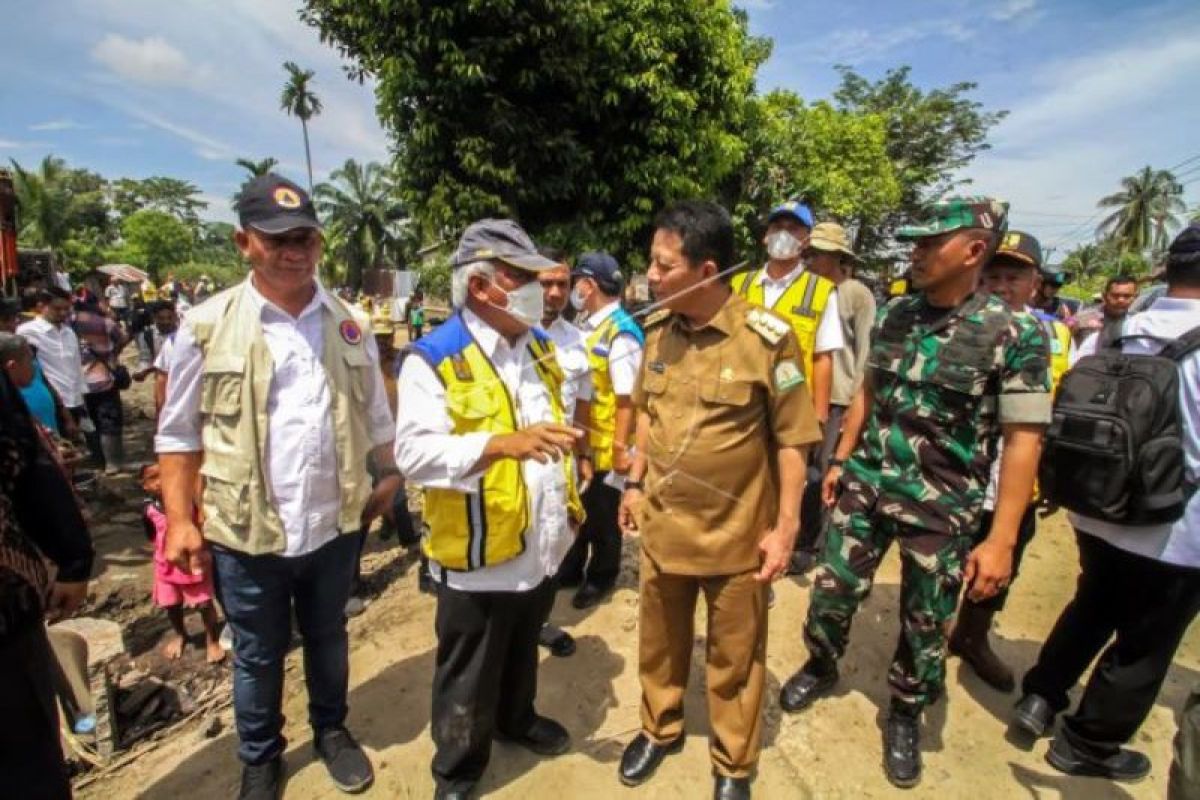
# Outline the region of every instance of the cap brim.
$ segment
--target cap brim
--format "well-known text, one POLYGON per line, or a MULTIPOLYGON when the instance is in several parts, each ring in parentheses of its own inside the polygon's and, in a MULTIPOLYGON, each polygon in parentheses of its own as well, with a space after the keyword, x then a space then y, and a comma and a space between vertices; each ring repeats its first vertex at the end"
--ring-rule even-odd
POLYGON ((767 222, 769 224, 782 217, 790 217, 805 226, 810 228, 814 227, 812 222, 794 212, 786 210, 775 211, 768 215, 767 222))
POLYGON ((538 254, 528 255, 497 255, 493 257, 515 267, 532 272, 540 272, 558 268, 561 264, 538 254))
POLYGON ((300 215, 285 214, 250 223, 246 226, 258 231, 270 235, 275 235, 302 228, 317 230, 323 229, 320 223, 312 218, 300 215))
POLYGON ((1026 266, 1034 268, 1041 271, 1041 266, 1030 256, 1026 254, 1017 252, 997 252, 993 257, 989 266, 1006 259, 1016 263, 1017 266, 1026 266))
POLYGON ((899 228, 894 232, 894 238, 900 241, 909 241, 936 235, 943 232, 929 227, 921 226, 908 226, 899 228))
POLYGON ((809 239, 809 247, 814 250, 829 253, 838 253, 846 256, 856 261, 860 260, 858 256, 848 248, 843 246, 827 244, 809 239))

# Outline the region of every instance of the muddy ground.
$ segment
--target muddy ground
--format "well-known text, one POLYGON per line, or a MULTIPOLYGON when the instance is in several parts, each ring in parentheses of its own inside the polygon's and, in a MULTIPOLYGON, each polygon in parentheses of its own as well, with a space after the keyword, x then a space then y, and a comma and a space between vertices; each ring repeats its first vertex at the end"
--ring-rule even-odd
MULTIPOLYGON (((1132 787, 1062 776, 1044 764, 1045 740, 1031 746, 1006 739, 1006 721, 1015 696, 1004 696, 983 685, 956 658, 949 661, 948 698, 928 711, 924 725, 925 779, 919 789, 906 793, 891 788, 882 775, 879 724, 888 698, 885 675, 898 632, 898 559, 893 551, 881 569, 877 585, 856 620, 838 692, 799 716, 781 715, 776 699, 779 686, 806 657, 799 633, 808 602, 808 579, 790 579, 777 585, 777 601, 771 612, 766 742, 754 791, 757 798, 867 798, 904 796, 950 798, 1160 798, 1164 795, 1176 712, 1200 675, 1200 639, 1194 626, 1188 634, 1152 713, 1133 744, 1150 754, 1155 767, 1149 779, 1132 787)), ((701 798, 711 796, 702 669, 703 637, 698 635, 686 711, 688 738, 684 752, 667 760, 650 784, 627 790, 615 780, 620 751, 638 729, 636 541, 628 541, 620 587, 607 603, 589 612, 575 611, 561 592, 553 618, 577 636, 579 650, 570 658, 543 657, 538 710, 563 722, 574 737, 571 753, 545 761, 507 744, 497 744, 479 793, 494 798, 701 798)), ((417 592, 413 557, 372 539, 363 567, 375 595, 365 613, 351 621, 351 727, 373 758, 378 779, 365 798, 431 797, 429 718, 434 639, 432 598, 417 592)), ((120 768, 86 774, 77 784, 80 798, 219 798, 235 796, 239 772, 230 709, 218 709, 163 729, 124 752, 120 768)), ((150 551, 136 518, 138 492, 130 479, 116 479, 96 522, 96 541, 103 557, 93 606, 125 623, 129 642, 142 669, 163 669, 154 648, 167 626, 149 604, 150 551)), ((1043 522, 995 635, 997 650, 1022 672, 1032 664, 1039 646, 1071 592, 1077 569, 1076 546, 1063 516, 1043 522)), ((287 661, 287 798, 340 797, 311 752, 300 653, 294 650, 287 661)), ((174 668, 206 673, 201 650, 194 646, 174 668)), ((142 418, 129 430, 130 446, 148 441, 149 422, 142 418)), ((226 692, 228 667, 219 667, 217 692, 226 692)), ((145 400, 134 392, 130 400, 136 407, 145 400)))

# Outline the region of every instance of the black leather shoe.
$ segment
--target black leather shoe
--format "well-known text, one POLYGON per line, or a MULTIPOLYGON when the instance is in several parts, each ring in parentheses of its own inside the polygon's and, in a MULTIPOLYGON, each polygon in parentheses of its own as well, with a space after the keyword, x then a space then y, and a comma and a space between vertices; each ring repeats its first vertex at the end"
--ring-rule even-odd
POLYGON ((497 738, 515 744, 542 756, 555 756, 566 752, 570 747, 571 740, 568 731, 559 723, 549 718, 538 716, 530 728, 522 734, 516 735, 505 732, 497 732, 497 738))
POLYGON ((576 644, 574 638, 567 632, 556 626, 546 623, 539 632, 538 641, 539 645, 548 649, 554 657, 570 657, 576 650, 576 644))
POLYGON ((611 587, 602 587, 589 583, 584 583, 577 591, 572 599, 572 606, 579 610, 584 610, 598 605, 610 591, 611 587))
POLYGON ((434 800, 469 800, 471 793, 471 789, 447 789, 437 788, 435 791, 434 800))
POLYGON ((920 782, 922 767, 919 745, 919 709, 902 707, 894 703, 887 718, 884 736, 884 753, 885 773, 890 783, 899 788, 913 788, 920 782))
POLYGON ((1012 724, 1019 729, 1036 738, 1044 736, 1053 726, 1056 714, 1046 699, 1036 694, 1027 694, 1016 704, 1013 715, 1012 724))
POLYGON ((667 755, 679 752, 684 745, 684 736, 680 736, 666 745, 656 745, 643 733, 639 733, 626 748, 622 756, 619 768, 619 779, 625 786, 636 786, 648 780, 667 755))
POLYGON ((281 795, 283 771, 282 757, 277 757, 269 761, 256 765, 244 765, 243 768, 238 800, 277 800, 281 795))
POLYGON ((324 763, 332 781, 341 791, 352 794, 364 791, 372 785, 374 777, 373 769, 368 758, 360 746, 343 726, 325 730, 316 736, 314 746, 317 755, 324 763))
POLYGON ((819 698, 828 695, 836 684, 839 677, 836 662, 822 662, 811 658, 803 667, 787 680, 780 692, 780 704, 784 711, 791 713, 798 712, 806 708, 819 698))
POLYGON ((714 785, 714 800, 750 800, 751 795, 749 778, 737 778, 720 775, 716 775, 714 785))
POLYGON ((1142 753, 1122 747, 1114 753, 1102 757, 1085 752, 1071 744, 1065 735, 1060 735, 1055 738, 1046 754, 1046 761, 1053 767, 1061 772, 1074 776, 1102 777, 1110 780, 1126 782, 1137 782, 1146 777, 1151 769, 1150 759, 1142 753))

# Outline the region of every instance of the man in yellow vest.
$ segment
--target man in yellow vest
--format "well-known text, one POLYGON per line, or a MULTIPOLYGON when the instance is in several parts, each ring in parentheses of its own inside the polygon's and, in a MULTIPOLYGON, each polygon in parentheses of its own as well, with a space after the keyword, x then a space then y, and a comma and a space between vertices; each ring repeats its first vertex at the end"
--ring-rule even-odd
POLYGON ((466 798, 485 772, 493 738, 504 738, 543 756, 567 751, 571 739, 563 725, 535 713, 539 632, 554 602, 554 576, 582 519, 572 454, 583 433, 567 424, 561 400, 562 372, 556 360, 553 340, 538 327, 543 315, 543 296, 537 273, 557 266, 538 252, 526 233, 512 220, 485 219, 467 227, 452 258, 452 317, 410 347, 400 370, 396 460, 408 481, 424 488, 424 516, 430 530, 422 543, 437 590, 436 630, 438 639, 434 676, 431 731, 436 750, 432 765, 438 798, 466 798))
POLYGON ((367 321, 321 286, 314 275, 323 250, 320 226, 311 200, 301 187, 273 173, 252 180, 239 195, 236 245, 251 266, 249 279, 192 309, 174 338, 167 391, 156 438, 168 526, 166 553, 170 561, 194 575, 212 569, 218 597, 234 636, 233 695, 243 771, 239 799, 262 800, 279 797, 283 773, 282 701, 284 661, 291 639, 292 608, 302 635, 313 744, 339 790, 362 792, 374 779, 369 760, 344 726, 347 713, 348 645, 344 615, 363 531, 390 507, 401 481, 392 456, 393 424, 373 338, 363 332, 367 321), (197 525, 196 488, 202 477, 202 526, 197 525), (367 462, 384 478, 372 489, 367 462))
MULTIPOLYGON (((802 258, 809 244, 814 225, 812 212, 807 205, 791 200, 775 208, 768 217, 768 225, 764 240, 770 258, 763 268, 733 275, 732 289, 753 304, 769 308, 789 321, 796 335, 801 352, 802 373, 808 384, 818 420, 823 425, 828 421, 834 369, 833 354, 845 346, 835 284, 808 269, 802 258)), ((788 571, 803 572, 817 559, 817 540, 820 534, 819 513, 813 508, 796 541, 797 552, 788 571)), ((808 465, 809 494, 819 490, 825 466, 813 460, 808 465)))
POLYGON ((585 338, 592 379, 589 438, 594 475, 583 496, 587 519, 559 574, 560 585, 579 587, 571 602, 577 610, 596 606, 613 587, 620 571, 621 535, 616 519, 621 496, 621 483, 630 466, 634 427, 634 412, 631 399, 641 361, 644 339, 642 330, 620 304, 624 280, 615 258, 604 252, 593 252, 580 255, 572 272, 571 305, 583 315, 577 320, 585 338))
MULTIPOLYGON (((1013 313, 1036 318, 1050 347, 1049 360, 1052 393, 1073 361, 1074 351, 1071 329, 1054 315, 1036 311, 1030 305, 1035 299, 1043 261, 1040 244, 1032 235, 1018 231, 1010 231, 1004 234, 996 253, 981 273, 981 288, 1002 299, 1013 313)), ((1007 694, 1015 687, 1014 673, 992 649, 988 637, 994 616, 1003 609, 1026 548, 1036 532, 1036 504, 1031 502, 1021 518, 1012 557, 1012 571, 1009 584, 985 600, 972 600, 965 592, 954 630, 948 642, 949 651, 963 659, 985 683, 1007 694)), ((1002 440, 991 468, 991 474, 975 539, 976 544, 983 541, 991 528, 1001 467, 1002 440)))

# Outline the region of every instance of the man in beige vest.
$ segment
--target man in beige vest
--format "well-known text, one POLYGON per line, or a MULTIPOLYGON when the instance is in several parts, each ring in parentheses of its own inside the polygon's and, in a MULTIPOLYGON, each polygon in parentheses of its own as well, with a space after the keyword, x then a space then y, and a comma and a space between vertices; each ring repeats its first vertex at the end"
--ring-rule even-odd
POLYGON ((252 267, 249 279, 192 309, 176 335, 157 438, 168 527, 167 557, 189 573, 213 570, 217 594, 234 635, 234 704, 243 770, 239 799, 262 800, 279 797, 283 772, 282 699, 284 658, 290 642, 292 606, 304 643, 304 662, 314 747, 337 787, 350 793, 365 790, 374 779, 370 762, 344 726, 347 711, 348 647, 344 614, 363 532, 390 504, 401 482, 392 455, 393 424, 374 339, 363 332, 367 322, 319 284, 314 275, 323 250, 320 228, 311 200, 299 186, 272 173, 249 182, 239 196, 237 246, 252 267), (384 479, 372 490, 367 460, 384 479), (203 523, 196 523, 196 487, 204 479, 199 502, 203 523))

